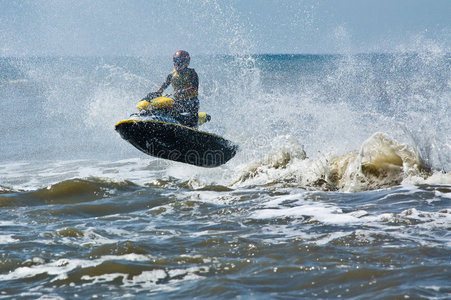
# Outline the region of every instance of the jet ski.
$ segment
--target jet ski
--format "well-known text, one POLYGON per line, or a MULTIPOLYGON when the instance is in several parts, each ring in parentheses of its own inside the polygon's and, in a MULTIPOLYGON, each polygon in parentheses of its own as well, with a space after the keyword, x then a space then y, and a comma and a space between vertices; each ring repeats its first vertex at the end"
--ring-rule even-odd
MULTIPOLYGON (((226 163, 235 156, 238 146, 230 141, 219 136, 206 132, 200 131, 196 128, 190 127, 183 125, 183 119, 187 117, 182 113, 176 113, 173 108, 176 101, 167 95, 165 96, 158 96, 150 100, 142 100, 137 104, 138 112, 131 115, 128 119, 122 120, 115 124, 115 129, 120 135, 124 139, 141 151, 149 155, 156 157, 203 167, 216 167, 226 163)), ((211 116, 203 112, 199 112, 199 117, 198 126, 199 126, 211 120, 211 116)))

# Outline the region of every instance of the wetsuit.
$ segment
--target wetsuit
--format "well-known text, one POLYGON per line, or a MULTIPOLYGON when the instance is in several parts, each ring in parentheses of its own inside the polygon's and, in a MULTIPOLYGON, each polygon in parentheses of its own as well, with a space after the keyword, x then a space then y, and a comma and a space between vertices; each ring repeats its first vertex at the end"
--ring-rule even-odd
POLYGON ((175 70, 169 74, 163 84, 158 91, 162 91, 168 87, 171 84, 174 90, 174 95, 175 100, 174 109, 176 113, 175 118, 183 125, 193 127, 197 127, 198 121, 199 101, 197 97, 198 93, 198 87, 199 83, 198 76, 195 70, 191 68, 186 68, 180 71, 175 70))

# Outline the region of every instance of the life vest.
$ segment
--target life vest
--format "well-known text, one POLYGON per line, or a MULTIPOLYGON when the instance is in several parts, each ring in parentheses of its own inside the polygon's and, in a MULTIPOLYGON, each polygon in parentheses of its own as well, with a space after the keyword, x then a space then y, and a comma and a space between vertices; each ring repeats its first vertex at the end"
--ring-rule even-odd
MULTIPOLYGON (((195 79, 196 74, 194 69, 189 68, 185 68, 182 72, 178 72, 174 69, 172 73, 171 83, 174 90, 174 91, 181 90, 188 88, 192 86, 195 79)), ((197 96, 199 92, 195 91, 192 91, 194 92, 184 94, 184 97, 191 99, 197 96)))

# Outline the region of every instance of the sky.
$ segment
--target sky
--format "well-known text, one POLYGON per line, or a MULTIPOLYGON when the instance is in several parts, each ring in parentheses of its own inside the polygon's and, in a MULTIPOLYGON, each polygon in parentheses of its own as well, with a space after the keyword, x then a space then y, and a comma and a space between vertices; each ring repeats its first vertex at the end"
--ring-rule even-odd
POLYGON ((141 56, 166 55, 182 48, 197 54, 233 54, 277 53, 300 54, 351 53, 414 51, 436 51, 451 52, 451 0, 255 0, 102 0, 80 0, 76 1, 62 0, 0 0, 0 56, 141 56))

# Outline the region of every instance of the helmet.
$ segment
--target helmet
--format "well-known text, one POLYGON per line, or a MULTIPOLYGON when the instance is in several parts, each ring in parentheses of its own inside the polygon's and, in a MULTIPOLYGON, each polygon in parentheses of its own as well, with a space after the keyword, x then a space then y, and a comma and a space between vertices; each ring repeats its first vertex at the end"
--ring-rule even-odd
POLYGON ((190 61, 190 57, 188 52, 183 50, 178 50, 173 56, 174 68, 175 66, 176 71, 180 71, 188 67, 190 61))

